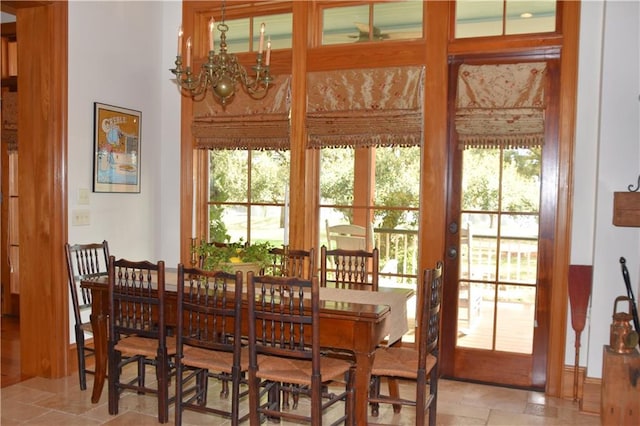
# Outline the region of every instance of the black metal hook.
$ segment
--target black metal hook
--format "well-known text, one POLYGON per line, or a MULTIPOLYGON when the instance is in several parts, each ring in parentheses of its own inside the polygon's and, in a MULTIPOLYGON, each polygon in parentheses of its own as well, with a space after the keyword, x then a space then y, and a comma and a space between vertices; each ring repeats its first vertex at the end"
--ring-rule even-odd
POLYGON ((640 188, 640 174, 638 177, 638 181, 635 187, 635 190, 633 184, 628 185, 628 191, 633 192, 637 192, 640 188))

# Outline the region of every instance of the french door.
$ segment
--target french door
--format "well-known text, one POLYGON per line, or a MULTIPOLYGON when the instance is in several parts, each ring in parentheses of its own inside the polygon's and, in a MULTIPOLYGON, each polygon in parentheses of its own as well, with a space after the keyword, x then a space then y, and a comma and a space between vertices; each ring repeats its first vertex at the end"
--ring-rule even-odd
MULTIPOLYGON (((449 196, 447 210, 445 277, 442 346, 442 373, 447 377, 518 387, 543 389, 546 383, 546 370, 549 333, 549 311, 550 277, 545 273, 551 262, 551 247, 543 236, 553 235, 557 186, 557 116, 557 101, 553 99, 557 82, 557 65, 553 60, 547 60, 547 103, 544 126, 544 144, 517 149, 498 145, 460 149, 455 132, 451 131, 449 158, 449 196)), ((451 85, 456 85, 459 64, 450 65, 451 85)), ((450 102, 455 102, 455 93, 451 93, 450 102)))

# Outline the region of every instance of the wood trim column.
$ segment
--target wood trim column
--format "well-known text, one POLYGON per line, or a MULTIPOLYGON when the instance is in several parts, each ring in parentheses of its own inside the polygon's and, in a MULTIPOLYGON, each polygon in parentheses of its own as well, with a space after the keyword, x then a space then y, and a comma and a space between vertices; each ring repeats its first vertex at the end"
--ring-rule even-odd
POLYGON ((556 214, 556 233, 554 237, 554 265, 551 275, 550 315, 549 320, 553 326, 550 330, 548 353, 546 395, 561 397, 567 325, 568 297, 568 270, 570 262, 571 244, 571 226, 573 194, 572 190, 573 172, 572 166, 574 155, 577 88, 580 17, 581 2, 565 1, 558 4, 562 6, 562 28, 563 40, 560 69, 559 134, 560 143, 558 149, 558 188, 556 214))
POLYGON ((68 290, 63 245, 67 237, 67 66, 68 37, 67 33, 68 3, 60 1, 16 10, 17 31, 21 38, 18 47, 18 121, 20 166, 19 170, 20 248, 19 252, 21 265, 20 284, 21 371, 23 375, 29 375, 55 378, 67 375, 67 361, 69 342, 69 325, 68 290))
POLYGON ((427 34, 426 69, 424 107, 424 131, 422 169, 419 240, 420 260, 419 272, 426 268, 433 268, 437 261, 443 260, 445 243, 447 186, 447 148, 448 144, 447 131, 448 121, 446 108, 448 91, 447 84, 442 83, 448 81, 448 57, 447 53, 448 21, 442 17, 448 16, 449 2, 425 2, 425 14, 424 19, 427 34))

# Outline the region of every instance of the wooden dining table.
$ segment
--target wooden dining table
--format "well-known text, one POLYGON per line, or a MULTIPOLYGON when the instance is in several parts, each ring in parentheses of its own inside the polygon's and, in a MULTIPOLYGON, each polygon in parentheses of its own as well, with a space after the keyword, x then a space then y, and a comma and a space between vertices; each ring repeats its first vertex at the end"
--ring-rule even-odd
MULTIPOLYGON (((355 364, 354 392, 355 406, 355 421, 358 425, 367 423, 367 406, 371 366, 373 362, 375 349, 384 341, 388 343, 398 340, 407 329, 406 300, 411 290, 389 289, 382 289, 378 292, 362 291, 327 288, 320 291, 320 345, 327 348, 350 351, 354 354, 355 364), (368 298, 363 300, 364 292, 368 298)), ((95 403, 99 402, 107 373, 107 318, 109 310, 108 289, 108 279, 105 275, 81 279, 81 287, 91 290, 92 300, 92 313, 90 319, 92 325, 95 351, 95 373, 91 401, 95 403)), ((175 324, 177 309, 176 276, 174 271, 167 271, 165 279, 165 315, 168 325, 175 324)))

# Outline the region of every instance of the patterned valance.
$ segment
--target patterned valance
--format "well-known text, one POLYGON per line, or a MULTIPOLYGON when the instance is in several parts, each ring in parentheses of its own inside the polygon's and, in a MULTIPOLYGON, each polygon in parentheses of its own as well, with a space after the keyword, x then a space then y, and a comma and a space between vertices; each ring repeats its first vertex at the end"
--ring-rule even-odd
POLYGON ((309 73, 307 77, 307 110, 306 123, 309 148, 335 147, 398 146, 415 146, 421 144, 423 128, 423 105, 424 67, 394 67, 387 68, 348 70, 309 73))
POLYGON ((273 85, 269 90, 264 98, 256 100, 250 97, 238 84, 233 100, 224 108, 214 99, 212 94, 208 92, 204 100, 194 103, 192 130, 196 147, 204 149, 253 149, 262 150, 266 149, 287 150, 290 146, 290 75, 275 77, 273 85))
POLYGON ((455 124, 460 147, 513 148, 524 148, 543 145, 544 139, 545 90, 546 62, 540 63, 529 63, 486 65, 461 65, 458 74, 455 124))

